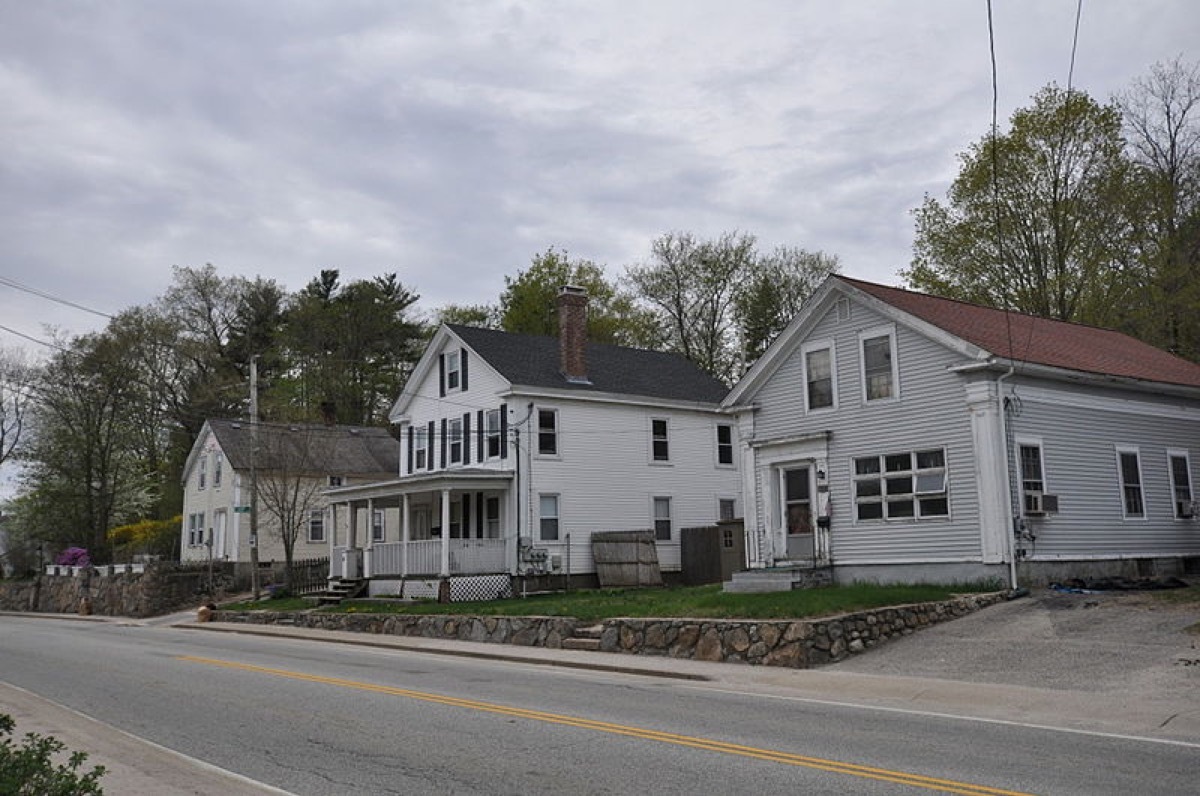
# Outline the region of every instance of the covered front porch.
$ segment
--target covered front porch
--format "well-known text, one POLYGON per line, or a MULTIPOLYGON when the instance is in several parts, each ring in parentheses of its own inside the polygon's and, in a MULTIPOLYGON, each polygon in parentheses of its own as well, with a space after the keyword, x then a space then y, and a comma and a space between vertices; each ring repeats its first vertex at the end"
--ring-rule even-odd
POLYGON ((512 503, 512 472, 478 469, 410 476, 392 481, 329 490, 329 514, 330 578, 445 578, 464 575, 507 574, 513 572, 517 558, 516 529, 516 510, 512 503))

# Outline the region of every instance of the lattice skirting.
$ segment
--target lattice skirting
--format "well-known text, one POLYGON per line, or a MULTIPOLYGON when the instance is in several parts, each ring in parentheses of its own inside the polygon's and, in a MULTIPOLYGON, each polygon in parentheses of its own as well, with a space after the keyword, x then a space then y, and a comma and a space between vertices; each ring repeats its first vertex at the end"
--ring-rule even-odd
MULTIPOLYGON (((461 602, 482 601, 512 597, 511 579, 508 575, 498 574, 473 576, 458 576, 450 578, 450 602, 461 602)), ((436 600, 439 595, 439 579, 410 580, 404 581, 403 594, 406 598, 436 600)))

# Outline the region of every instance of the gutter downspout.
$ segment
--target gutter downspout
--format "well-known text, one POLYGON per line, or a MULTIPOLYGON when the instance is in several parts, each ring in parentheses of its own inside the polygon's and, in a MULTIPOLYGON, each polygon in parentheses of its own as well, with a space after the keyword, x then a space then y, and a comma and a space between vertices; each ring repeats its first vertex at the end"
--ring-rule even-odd
POLYGON ((1013 512, 1014 497, 1013 492, 1012 467, 1010 459, 1009 430, 1003 387, 1004 380, 1014 375, 1015 369, 1010 362, 1009 370, 996 379, 998 408, 1000 413, 1000 425, 1006 482, 1006 493, 1005 513, 1007 542, 1010 576, 1010 589, 1018 590, 1016 559, 1015 528, 1015 516, 1013 512))

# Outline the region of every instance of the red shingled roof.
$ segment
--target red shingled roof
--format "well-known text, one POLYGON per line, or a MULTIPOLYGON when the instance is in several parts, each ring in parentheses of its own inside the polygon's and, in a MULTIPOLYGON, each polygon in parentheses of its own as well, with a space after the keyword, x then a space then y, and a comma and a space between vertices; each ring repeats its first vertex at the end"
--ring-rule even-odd
POLYGON ((836 276, 843 282, 983 349, 998 357, 1076 371, 1170 384, 1200 387, 1200 366, 1116 331, 1015 313, 844 277, 836 276))

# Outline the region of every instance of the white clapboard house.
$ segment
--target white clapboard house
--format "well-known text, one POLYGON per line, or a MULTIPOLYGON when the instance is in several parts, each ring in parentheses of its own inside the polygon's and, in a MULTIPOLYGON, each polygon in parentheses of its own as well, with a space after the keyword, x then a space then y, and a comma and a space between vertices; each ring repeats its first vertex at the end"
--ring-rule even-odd
POLYGON ((395 593, 407 580, 406 595, 437 582, 499 594, 513 575, 570 576, 585 584, 595 572, 590 539, 594 532, 654 529, 659 566, 666 572, 680 569, 680 531, 687 526, 707 526, 740 513, 737 439, 733 421, 718 411, 728 388, 679 355, 586 342, 587 296, 580 290, 566 287, 558 298, 560 337, 534 336, 445 324, 435 334, 390 413, 402 445, 396 477, 384 482, 330 490, 334 577, 369 577, 371 593, 395 593))
POLYGON ((181 551, 182 561, 208 560, 210 553, 214 561, 246 562, 250 561, 250 488, 252 467, 258 469, 259 497, 259 561, 284 561, 284 555, 278 513, 303 513, 303 525, 295 537, 294 558, 299 560, 329 555, 327 488, 334 486, 379 480, 393 473, 400 446, 387 429, 326 424, 259 423, 257 429, 247 421, 210 419, 203 425, 193 445, 182 474, 184 493, 181 551))
POLYGON ((1200 453, 1200 366, 1113 331, 1028 316, 832 275, 722 404, 738 418, 748 557, 756 568, 822 567, 839 582, 1003 580, 1037 582, 1074 576, 1163 574, 1195 566, 1200 555, 1195 466, 1200 453))

